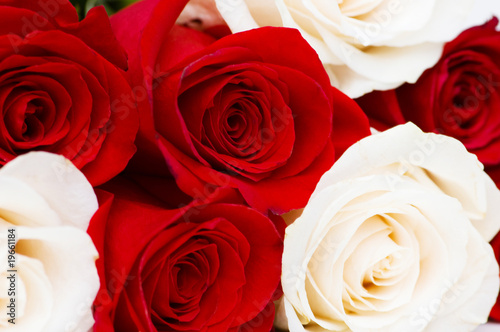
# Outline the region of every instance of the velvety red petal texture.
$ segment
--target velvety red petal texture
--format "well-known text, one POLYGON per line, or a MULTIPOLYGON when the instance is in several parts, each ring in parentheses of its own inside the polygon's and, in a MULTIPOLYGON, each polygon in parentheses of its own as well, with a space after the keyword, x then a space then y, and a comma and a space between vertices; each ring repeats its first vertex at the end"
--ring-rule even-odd
MULTIPOLYGON (((460 140, 470 152, 474 153, 485 166, 487 171, 495 178, 493 170, 500 166, 500 103, 500 32, 496 30, 499 20, 495 18, 481 26, 474 27, 463 32, 454 40, 446 44, 440 61, 433 67, 424 72, 415 84, 406 84, 395 90, 381 92, 376 91, 356 100, 369 117, 371 125, 382 130, 411 120, 425 131, 442 133, 460 140)), ((496 179, 496 183, 500 187, 500 181, 496 179)))
POLYGON ((167 7, 164 2, 145 0, 121 11, 112 18, 112 25, 118 38, 130 54, 130 80, 135 86, 141 121, 137 142, 139 151, 128 168, 133 172, 166 176, 170 172, 183 192, 196 199, 205 196, 206 188, 229 187, 253 207, 264 213, 268 212, 281 213, 304 206, 322 174, 331 167, 336 158, 349 146, 369 133, 368 123, 357 105, 330 85, 330 81, 316 53, 301 36, 299 32, 293 29, 267 27, 225 36, 217 40, 211 35, 174 24, 176 18, 187 1, 172 1, 167 7))
POLYGON ((63 26, 73 24, 78 22, 78 15, 70 1, 66 0, 39 1, 25 0, 1 0, 0 5, 12 8, 16 8, 25 9, 39 16, 39 20, 35 20, 28 23, 24 19, 22 23, 26 25, 26 29, 32 28, 36 28, 36 30, 41 30, 44 21, 47 21, 56 26, 63 26))
POLYGON ((332 87, 334 97, 333 100, 334 113, 333 118, 333 131, 331 137, 335 150, 336 160, 355 142, 362 138, 370 135, 370 126, 368 118, 360 107, 350 98, 345 95, 340 91, 332 87), (347 112, 343 110, 350 110, 347 112))
MULTIPOLYGON (((96 265, 100 280, 100 288, 94 302, 95 305, 94 311, 95 326, 99 326, 99 331, 113 331, 113 326, 111 321, 108 317, 110 316, 113 309, 113 300, 112 295, 120 285, 126 281, 125 276, 116 271, 111 271, 111 277, 108 278, 103 257, 101 255, 96 262, 96 265)), ((99 253, 104 252, 107 220, 113 201, 113 194, 102 190, 95 190, 99 201, 99 209, 94 215, 87 231, 91 237, 96 248, 99 253)))
POLYGON ((19 155, 34 150, 42 150, 64 155, 80 168, 94 186, 107 181, 123 170, 136 150, 134 141, 138 128, 138 115, 132 90, 124 74, 127 64, 125 52, 115 37, 105 10, 101 7, 92 9, 83 21, 79 22, 75 8, 67 0, 33 1, 0 1, 2 23, 0 23, 0 107, 3 115, 0 124, 0 165, 4 164, 19 155))
POLYGON ((368 117, 371 126, 380 131, 383 131, 400 124, 404 124, 406 121, 402 113, 395 90, 390 90, 386 91, 374 91, 355 100, 368 117))
POLYGON ((130 168, 142 171, 147 174, 168 175, 168 170, 163 156, 157 146, 150 102, 152 90, 157 87, 160 82, 156 78, 161 72, 159 65, 156 61, 158 47, 162 47, 162 39, 170 38, 169 32, 188 0, 174 0, 168 1, 170 8, 162 10, 155 10, 157 6, 161 9, 167 2, 158 0, 154 1, 140 1, 114 15, 110 19, 114 33, 128 54, 129 68, 127 75, 130 84, 133 88, 133 96, 127 100, 138 105, 140 121, 140 127, 136 139, 136 145, 141 147, 137 150, 136 158, 132 159, 130 168), (152 30, 151 36, 143 37, 145 30, 152 30), (147 57, 149 53, 153 54, 147 57))
POLYGON ((162 202, 131 182, 122 178, 117 178, 103 187, 115 193, 97 190, 101 205, 90 224, 89 233, 95 242, 100 256, 97 265, 101 281, 101 289, 95 301, 95 331, 222 331, 239 330, 245 326, 261 326, 256 331, 269 331, 274 313, 272 302, 280 281, 283 232, 283 219, 273 216, 271 220, 253 209, 237 204, 214 202, 192 203, 182 208, 167 209, 162 202))

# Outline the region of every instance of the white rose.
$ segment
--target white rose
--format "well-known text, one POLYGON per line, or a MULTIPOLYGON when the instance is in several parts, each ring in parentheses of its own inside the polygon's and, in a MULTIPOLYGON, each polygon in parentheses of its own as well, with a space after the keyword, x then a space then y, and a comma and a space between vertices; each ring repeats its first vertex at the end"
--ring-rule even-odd
POLYGON ((500 228, 500 194, 474 155, 468 153, 459 141, 445 136, 424 133, 411 123, 366 138, 352 146, 322 178, 300 217, 286 229, 284 248, 282 280, 284 295, 276 316, 276 326, 296 331, 353 331, 414 332, 471 331, 478 325, 486 321, 499 291, 499 269, 488 241, 500 228))
POLYGON ((91 186, 81 172, 69 161, 63 157, 44 152, 33 152, 16 158, 0 169, 0 235, 1 261, 0 304, 2 313, 0 317, 0 331, 47 332, 89 331, 93 324, 91 306, 99 288, 99 279, 95 264, 97 252, 86 230, 92 216, 98 207, 97 199, 91 186), (9 247, 15 242, 15 256, 8 257, 9 247))
POLYGON ((424 70, 434 65, 440 57, 444 42, 450 41, 466 28, 483 23, 493 11, 488 7, 484 7, 471 18, 470 14, 475 0, 302 0, 216 0, 217 7, 233 32, 237 32, 263 26, 282 26, 298 29, 317 52, 331 78, 332 84, 351 97, 355 98, 373 90, 386 90, 395 88, 405 82, 415 83, 424 70))

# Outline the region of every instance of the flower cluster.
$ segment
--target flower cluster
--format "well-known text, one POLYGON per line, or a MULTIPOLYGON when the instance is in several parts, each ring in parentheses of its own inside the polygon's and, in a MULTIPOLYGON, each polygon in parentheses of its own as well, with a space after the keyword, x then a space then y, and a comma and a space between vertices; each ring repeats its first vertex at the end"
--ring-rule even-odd
POLYGON ((192 332, 349 331, 471 331, 491 318, 500 319, 499 295, 500 225, 500 35, 494 15, 499 5, 485 0, 368 0, 326 2, 313 0, 140 0, 110 16, 102 6, 87 10, 83 0, 75 8, 69 0, 0 0, 0 243, 2 247, 0 301, 5 312, 0 319, 0 331, 192 332))

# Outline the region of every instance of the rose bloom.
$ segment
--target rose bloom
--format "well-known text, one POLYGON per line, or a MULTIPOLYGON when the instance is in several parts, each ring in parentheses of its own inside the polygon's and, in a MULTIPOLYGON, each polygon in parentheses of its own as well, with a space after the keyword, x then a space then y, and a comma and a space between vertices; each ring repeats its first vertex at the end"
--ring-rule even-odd
POLYGON ((465 31, 454 40, 446 45, 441 59, 434 67, 424 72, 415 84, 407 84, 395 90, 383 92, 374 92, 357 100, 369 117, 373 126, 380 129, 409 121, 413 122, 426 131, 438 132, 459 139, 471 153, 475 153, 496 182, 500 184, 500 176, 496 170, 500 165, 500 116, 498 110, 500 106, 500 32, 495 29, 499 21, 495 18, 482 26, 475 27, 465 31))
POLYGON ((100 192, 101 206, 91 223, 90 233, 96 242, 101 258, 99 262, 102 289, 95 302, 96 331, 144 332, 157 331, 253 331, 270 332, 274 318, 274 294, 280 282, 283 222, 278 216, 272 221, 256 211, 245 206, 231 203, 213 202, 206 204, 193 203, 182 208, 167 209, 157 199, 122 179, 119 183, 108 184, 106 188, 118 193, 100 192))
POLYGON ((44 152, 32 152, 14 159, 0 170, 0 208, 2 212, 0 219, 0 244, 4 251, 1 257, 0 303, 3 311, 0 320, 0 331, 31 331, 35 332, 58 331, 87 331, 94 324, 91 307, 99 287, 99 279, 95 263, 97 252, 86 230, 93 213, 98 209, 97 200, 92 187, 81 172, 68 160, 63 157, 44 152))
POLYGON ((118 37, 130 54, 131 69, 130 76, 133 86, 143 84, 146 90, 136 95, 140 107, 141 127, 137 142, 140 151, 132 163, 134 171, 152 174, 166 170, 165 162, 183 191, 196 198, 207 196, 207 188, 230 187, 241 194, 251 206, 263 212, 271 211, 281 213, 304 206, 320 177, 350 144, 369 134, 369 129, 364 115, 349 98, 331 86, 327 75, 314 51, 296 30, 280 28, 265 28, 228 36, 218 40, 199 31, 172 25, 187 1, 162 2, 147 0, 138 3, 113 16, 112 23, 118 37))
POLYGON ((462 144, 456 140, 442 135, 425 134, 411 123, 366 138, 352 146, 322 178, 301 216, 287 228, 284 246, 282 281, 284 296, 276 320, 276 326, 289 328, 291 332, 302 331, 437 331, 471 331, 478 325, 486 321, 499 289, 499 270, 492 249, 488 243, 500 227, 500 193, 475 157, 466 151, 462 144))
POLYGON ((37 1, 21 0, 12 1, 0 0, 0 106, 2 117, 0 124, 0 166, 19 155, 34 150, 42 150, 64 155, 83 171, 93 186, 105 182, 123 170, 135 151, 134 140, 138 128, 136 107, 127 100, 132 98, 132 91, 122 73, 127 67, 127 60, 124 52, 114 36, 105 10, 101 7, 92 9, 83 21, 79 22, 75 8, 66 0, 37 1))
POLYGON ((466 19, 477 24, 483 23, 486 12, 490 12, 489 7, 481 7, 476 17, 469 17, 475 0, 428 0, 424 1, 398 0, 379 1, 375 0, 326 1, 304 0, 299 1, 283 0, 270 1, 266 0, 216 0, 217 7, 233 32, 248 30, 261 26, 280 26, 296 28, 318 53, 330 76, 333 85, 353 98, 374 90, 385 90, 394 88, 406 82, 415 82, 424 70, 435 64, 441 54, 443 43, 452 39, 471 24, 466 19))

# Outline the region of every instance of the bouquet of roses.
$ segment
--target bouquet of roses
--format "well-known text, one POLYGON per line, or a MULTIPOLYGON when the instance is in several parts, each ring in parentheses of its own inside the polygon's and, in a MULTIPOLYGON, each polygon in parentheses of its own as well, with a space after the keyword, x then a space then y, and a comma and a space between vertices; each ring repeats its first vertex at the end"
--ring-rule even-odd
POLYGON ((490 318, 500 320, 499 288, 500 230, 500 75, 500 3, 484 0, 365 0, 335 1, 307 0, 155 0, 127 1, 0 0, 0 237, 2 270, 0 331, 40 332, 275 331, 398 332, 473 331, 490 318))

